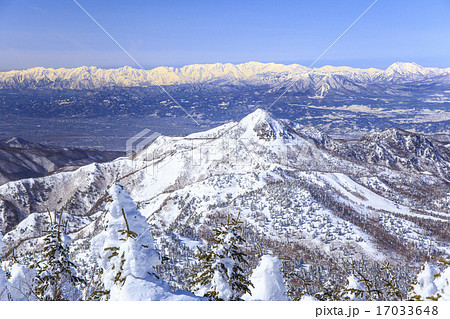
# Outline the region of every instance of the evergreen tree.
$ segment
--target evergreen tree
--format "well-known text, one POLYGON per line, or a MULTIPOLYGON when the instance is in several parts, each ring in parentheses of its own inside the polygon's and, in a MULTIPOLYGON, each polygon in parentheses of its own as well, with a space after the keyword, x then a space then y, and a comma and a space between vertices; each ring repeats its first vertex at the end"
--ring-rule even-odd
MULTIPOLYGON (((8 300, 8 292, 9 294, 8 287, 8 282, 5 271, 3 269, 1 266, 1 258, 0 261, 0 301, 8 300)), ((3 236, 0 231, 0 257, 1 255, 3 246, 4 246, 3 240, 3 236)))
POLYGON ((133 200, 120 183, 111 187, 108 191, 109 196, 106 206, 106 213, 104 221, 105 230, 92 239, 91 246, 93 254, 98 257, 100 283, 96 286, 100 287, 94 291, 90 299, 113 300, 194 300, 199 299, 191 294, 182 292, 172 292, 168 284, 159 278, 154 269, 160 262, 159 255, 155 249, 150 227, 145 218, 136 208, 133 200))
POLYGON ((136 210, 135 205, 132 199, 120 183, 111 187, 108 191, 109 196, 106 200, 106 213, 104 221, 105 231, 101 233, 92 240, 92 245, 93 253, 98 256, 98 263, 101 268, 99 272, 100 274, 102 288, 95 291, 92 297, 95 299, 111 300, 121 299, 119 296, 127 278, 132 277, 148 280, 156 275, 153 267, 160 263, 158 254, 155 250, 153 244, 153 239, 149 227, 144 217, 136 210))
POLYGON ((241 297, 246 293, 251 294, 250 287, 254 287, 244 271, 242 267, 248 264, 245 253, 241 251, 239 245, 244 244, 244 239, 240 236, 242 223, 239 219, 228 216, 226 224, 221 223, 220 227, 213 229, 214 235, 211 250, 204 252, 200 249, 196 256, 200 262, 200 266, 195 269, 195 273, 191 276, 192 280, 190 286, 195 290, 199 292, 204 292, 204 296, 212 300, 222 300, 229 301, 242 300, 241 297))
POLYGON ((324 301, 340 301, 341 299, 341 294, 342 294, 341 290, 338 286, 335 281, 329 280, 327 280, 322 286, 321 290, 314 295, 314 296, 317 300, 324 301))
POLYGON ((49 212, 50 221, 48 229, 45 232, 42 260, 35 262, 32 266, 37 272, 34 282, 34 294, 37 299, 43 301, 78 300, 81 296, 78 287, 85 281, 76 275, 76 267, 74 263, 70 261, 69 254, 69 250, 71 239, 66 233, 67 224, 64 223, 62 218, 63 212, 59 213, 55 212, 54 216, 49 212))
POLYGON ((386 279, 383 278, 382 280, 384 283, 383 296, 384 294, 384 300, 397 301, 403 301, 403 294, 400 288, 400 286, 394 273, 390 268, 390 266, 388 262, 384 262, 383 265, 382 270, 384 270, 386 274, 386 279))
POLYGON ((366 299, 365 288, 364 284, 362 282, 355 274, 351 274, 351 275, 347 277, 345 286, 341 293, 341 296, 342 300, 359 301, 361 301, 366 299))
POLYGON ((433 297, 438 291, 434 281, 436 276, 439 272, 439 268, 427 262, 422 266, 421 270, 414 279, 409 288, 408 297, 409 300, 417 300, 417 301, 430 299, 430 297, 433 297))
POLYGON ((427 262, 423 265, 419 274, 414 279, 409 288, 408 296, 409 300, 444 301, 450 301, 450 262, 446 260, 442 259, 438 261, 445 269, 442 271, 436 266, 427 262))
POLYGON ((437 288, 438 292, 433 300, 446 301, 450 301, 450 261, 442 259, 438 261, 446 268, 441 272, 435 276, 435 284, 437 288))

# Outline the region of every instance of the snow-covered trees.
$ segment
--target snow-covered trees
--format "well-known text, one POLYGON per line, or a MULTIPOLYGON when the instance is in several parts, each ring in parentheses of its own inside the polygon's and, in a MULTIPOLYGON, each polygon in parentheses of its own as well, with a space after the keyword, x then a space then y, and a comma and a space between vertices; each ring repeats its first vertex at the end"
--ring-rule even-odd
MULTIPOLYGON (((44 243, 42 255, 40 260, 35 260, 29 267, 18 262, 13 254, 10 266, 10 276, 9 281, 5 281, 0 267, 0 300, 5 300, 6 296, 3 286, 6 284, 7 288, 8 299, 15 301, 33 301, 37 300, 46 301, 69 300, 80 300, 80 293, 79 286, 83 283, 83 279, 76 275, 75 265, 69 260, 69 247, 71 239, 66 234, 66 226, 63 221, 62 212, 58 214, 57 212, 52 216, 49 211, 49 223, 48 228, 45 232, 44 243)), ((0 239, 0 246, 3 244, 0 239)))
POLYGON ((343 300, 358 301, 364 300, 366 297, 365 291, 365 287, 361 280, 354 274, 352 274, 348 276, 346 280, 346 284, 343 290, 341 295, 343 300))
POLYGON ((34 279, 34 294, 37 299, 45 301, 72 300, 76 300, 82 297, 78 288, 83 282, 83 279, 77 276, 74 263, 71 262, 69 256, 70 237, 66 235, 66 226, 63 221, 61 211, 58 215, 56 211, 53 218, 49 212, 50 219, 49 228, 45 232, 42 260, 34 263, 33 268, 35 268, 37 273, 34 279))
POLYGON ((251 294, 245 294, 243 297, 244 300, 285 301, 289 300, 286 293, 286 289, 283 276, 280 270, 281 262, 279 258, 269 255, 263 255, 257 268, 253 272, 249 280, 253 283, 254 287, 250 288, 251 294))
POLYGON ((313 296, 318 300, 323 301, 337 301, 341 300, 341 296, 342 292, 340 287, 338 287, 336 282, 331 280, 327 280, 322 286, 322 289, 313 296))
POLYGON ((94 292, 94 297, 112 300, 197 300, 198 298, 186 292, 181 291, 173 293, 167 283, 160 279, 155 272, 154 267, 160 263, 159 256, 154 247, 153 239, 149 226, 144 217, 136 208, 132 199, 120 183, 111 187, 108 191, 109 195, 106 206, 105 230, 92 239, 92 253, 98 257, 98 263, 101 268, 101 281, 103 286, 101 290, 94 292))
MULTIPOLYGON (((1 259, 0 261, 0 301, 7 300, 8 300, 8 281, 6 277, 6 273, 5 272, 1 266, 1 259)), ((4 243, 3 242, 3 236, 0 231, 0 257, 2 252, 2 251, 4 243)))
POLYGON ((438 292, 437 291, 436 299, 442 301, 450 301, 450 261, 446 260, 441 260, 440 262, 446 266, 446 267, 443 271, 436 275, 435 280, 435 284, 437 288, 438 292))
POLYGON ((435 278, 434 276, 439 273, 439 268, 427 262, 422 266, 421 271, 416 277, 410 287, 410 290, 408 294, 408 297, 413 300, 425 300, 430 297, 434 296, 437 292, 437 288, 434 282, 435 278))
POLYGON ((10 293, 12 301, 34 301, 38 300, 35 294, 35 278, 37 274, 36 269, 26 266, 16 261, 11 268, 11 274, 9 288, 10 293))
POLYGON ((389 263, 385 262, 380 269, 381 270, 376 277, 369 273, 365 270, 359 269, 352 262, 351 271, 343 282, 340 280, 328 280, 323 284, 321 284, 321 289, 314 295, 318 300, 325 301, 364 301, 375 300, 396 301, 400 301, 404 299, 404 294, 401 290, 394 272, 390 268, 389 263))
POLYGON ((211 300, 223 300, 227 301, 240 300, 245 293, 251 294, 250 289, 253 285, 243 270, 244 265, 247 265, 246 255, 242 252, 239 246, 245 241, 240 235, 242 222, 238 221, 239 217, 235 218, 229 216, 225 224, 221 223, 220 227, 213 229, 214 235, 211 250, 203 252, 199 247, 199 252, 196 256, 200 262, 200 265, 192 276, 193 280, 190 284, 192 288, 211 300))
POLYGON ((446 268, 441 272, 439 268, 436 266, 427 262, 422 266, 421 271, 414 279, 410 287, 408 294, 408 298, 411 300, 435 300, 446 301, 450 300, 450 262, 442 260, 440 261, 446 268))

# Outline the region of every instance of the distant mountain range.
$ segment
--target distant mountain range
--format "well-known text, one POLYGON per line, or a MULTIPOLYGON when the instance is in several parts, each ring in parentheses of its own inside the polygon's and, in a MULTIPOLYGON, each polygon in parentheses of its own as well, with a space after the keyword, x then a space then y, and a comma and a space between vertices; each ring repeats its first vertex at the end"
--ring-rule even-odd
POLYGON ((298 80, 293 89, 302 92, 311 91, 321 94, 330 89, 336 89, 340 88, 353 91, 366 89, 368 85, 421 83, 426 84, 450 85, 450 68, 428 68, 412 63, 394 63, 385 70, 381 70, 373 68, 365 69, 325 66, 320 68, 312 69, 297 64, 287 65, 271 63, 248 62, 241 64, 220 63, 212 64, 198 64, 188 65, 180 68, 168 67, 159 67, 146 71, 129 67, 124 67, 116 69, 103 69, 95 67, 81 67, 69 69, 64 68, 56 69, 38 67, 21 71, 0 72, 0 89, 27 88, 78 89, 91 89, 115 86, 120 87, 153 86, 158 84, 163 85, 184 85, 203 84, 241 86, 246 85, 256 86, 267 85, 278 89, 294 79, 298 80))
POLYGON ((42 139, 69 145, 73 140, 64 140, 65 136, 79 136, 95 130, 96 134, 84 138, 82 142, 85 147, 101 145, 109 147, 104 140, 113 142, 115 150, 124 145, 125 139, 146 128, 168 135, 187 134, 197 130, 213 127, 231 120, 238 120, 259 108, 269 109, 275 116, 292 120, 305 126, 311 125, 332 136, 342 138, 358 138, 370 132, 394 128, 430 135, 439 134, 446 141, 450 135, 450 68, 426 68, 413 63, 395 63, 385 70, 326 66, 321 68, 311 69, 297 64, 287 65, 268 63, 249 62, 241 64, 198 64, 185 66, 180 68, 160 67, 147 71, 127 67, 106 70, 94 67, 83 67, 71 69, 55 69, 37 68, 21 71, 0 72, 0 136, 21 136, 31 140, 36 134, 42 139), (160 84, 177 102, 171 99, 156 83, 160 84), (202 128, 192 121, 191 115, 202 128), (55 120, 48 126, 50 118, 55 120), (112 141, 111 136, 118 137, 112 141))

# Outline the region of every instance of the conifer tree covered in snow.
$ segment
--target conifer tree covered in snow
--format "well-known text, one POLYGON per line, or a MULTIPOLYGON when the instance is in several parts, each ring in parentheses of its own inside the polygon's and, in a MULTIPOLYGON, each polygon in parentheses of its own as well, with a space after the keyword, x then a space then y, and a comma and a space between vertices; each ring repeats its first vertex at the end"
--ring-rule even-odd
POLYGON ((362 281, 358 278, 356 274, 352 274, 347 277, 345 286, 342 292, 342 300, 357 301, 361 301, 366 299, 365 287, 362 281))
POLYGON ((439 273, 439 268, 432 264, 426 262, 422 267, 420 272, 416 276, 411 284, 408 294, 408 298, 411 300, 427 300, 427 298, 434 296, 437 292, 437 288, 434 282, 435 278, 434 276, 439 273))
POLYGON ((280 270, 281 262, 279 258, 269 255, 263 255, 257 268, 255 269, 250 277, 250 281, 253 283, 254 287, 250 288, 251 294, 245 294, 243 297, 244 300, 279 301, 285 301, 289 300, 286 293, 286 289, 283 276, 280 270))
POLYGON ((62 216, 64 214, 55 212, 53 218, 49 211, 50 222, 49 226, 45 233, 42 259, 32 265, 36 271, 36 276, 34 279, 34 294, 37 300, 45 301, 76 300, 82 296, 78 287, 85 281, 76 275, 76 267, 74 263, 70 261, 69 254, 69 250, 71 239, 66 233, 67 226, 64 222, 62 216))
POLYGON ((322 286, 322 289, 314 295, 315 298, 320 301, 337 301, 341 300, 341 296, 342 292, 340 288, 341 287, 338 287, 336 282, 331 280, 327 280, 322 286))
POLYGON ((450 262, 445 260, 440 260, 440 262, 446 268, 441 272, 438 267, 428 262, 423 265, 419 274, 414 279, 409 289, 408 296, 408 300, 427 301, 433 300, 446 301, 450 301, 450 262))
MULTIPOLYGON (((1 266, 1 258, 0 260, 0 301, 8 300, 8 282, 5 271, 3 269, 1 266)), ((3 236, 0 231, 0 255, 1 255, 4 244, 3 241, 3 236)))
POLYGON ((38 300, 35 294, 35 278, 37 274, 36 269, 27 266, 20 263, 16 260, 11 269, 11 276, 9 280, 9 289, 12 301, 34 301, 38 300))
POLYGON ((106 213, 104 222, 105 230, 92 239, 91 245, 93 254, 98 257, 98 263, 100 267, 102 289, 93 293, 92 299, 117 300, 199 300, 193 295, 184 291, 172 292, 168 284, 159 278, 154 269, 161 261, 155 248, 150 228, 145 218, 136 208, 133 200, 121 184, 111 186, 108 191, 109 196, 106 206, 106 213))
POLYGON ((244 272, 243 267, 248 264, 245 253, 242 252, 239 246, 243 244, 245 240, 240 236, 242 223, 239 219, 239 215, 236 219, 229 216, 225 225, 222 222, 220 227, 213 229, 214 235, 211 249, 204 252, 200 250, 196 256, 200 262, 200 266, 195 269, 190 286, 195 290, 199 292, 204 292, 204 296, 212 300, 216 300, 233 301, 242 300, 242 296, 247 293, 251 294, 250 287, 254 287, 244 272))
POLYGON ((435 276, 435 284, 437 288, 438 291, 436 295, 435 300, 446 301, 450 301, 450 261, 448 260, 443 260, 443 259, 439 262, 445 266, 446 267, 444 270, 435 276))

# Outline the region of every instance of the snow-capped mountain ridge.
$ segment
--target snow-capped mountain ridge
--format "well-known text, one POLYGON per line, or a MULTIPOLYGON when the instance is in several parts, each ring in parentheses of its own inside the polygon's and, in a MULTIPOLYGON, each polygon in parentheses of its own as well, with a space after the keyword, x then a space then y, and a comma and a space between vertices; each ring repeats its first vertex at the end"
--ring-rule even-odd
POLYGON ((450 182, 450 153, 447 148, 441 145, 437 146, 424 136, 396 128, 387 129, 381 131, 368 133, 356 141, 343 142, 334 140, 328 135, 313 127, 296 125, 295 129, 302 136, 313 141, 322 147, 349 160, 354 160, 361 163, 367 163, 386 166, 392 169, 408 171, 427 172, 440 176, 450 182))
POLYGON ((316 82, 325 76, 330 80, 338 81, 339 78, 358 83, 367 83, 381 81, 387 81, 398 78, 404 78, 421 80, 425 78, 448 77, 450 73, 450 68, 443 69, 422 67, 414 63, 395 63, 389 67, 385 71, 373 68, 365 69, 360 69, 348 67, 336 67, 328 66, 312 69, 296 64, 287 65, 271 63, 248 62, 240 64, 223 63, 209 64, 196 64, 184 66, 180 68, 168 67, 159 67, 146 71, 127 66, 116 69, 102 69, 93 66, 89 67, 85 66, 69 69, 63 68, 57 69, 38 67, 20 71, 0 72, 0 88, 39 88, 44 87, 58 89, 66 88, 75 89, 88 89, 115 86, 125 87, 163 85, 181 85, 213 82, 217 84, 246 85, 274 85, 281 82, 298 78, 301 83, 309 79, 316 82))

